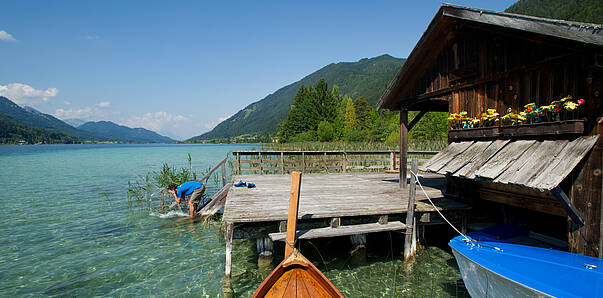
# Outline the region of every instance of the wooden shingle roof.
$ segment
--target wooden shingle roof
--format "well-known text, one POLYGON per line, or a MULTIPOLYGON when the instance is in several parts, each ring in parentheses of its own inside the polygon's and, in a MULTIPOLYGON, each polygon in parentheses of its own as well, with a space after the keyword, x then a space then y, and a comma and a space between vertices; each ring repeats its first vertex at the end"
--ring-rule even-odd
POLYGON ((434 173, 450 175, 456 177, 504 184, 508 184, 536 189, 542 191, 549 191, 557 187, 563 181, 594 146, 599 136, 583 136, 571 141, 567 140, 547 140, 543 141, 531 140, 522 140, 512 141, 506 140, 457 142, 450 145, 423 165, 421 170, 434 173))

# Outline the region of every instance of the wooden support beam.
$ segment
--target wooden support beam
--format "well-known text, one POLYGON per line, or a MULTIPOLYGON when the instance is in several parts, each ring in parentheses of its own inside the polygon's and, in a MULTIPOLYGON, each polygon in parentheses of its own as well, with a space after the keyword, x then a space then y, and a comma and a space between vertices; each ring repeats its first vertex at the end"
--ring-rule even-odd
MULTIPOLYGON (((303 230, 298 230, 296 234, 297 239, 309 239, 326 238, 344 236, 391 231, 403 230, 408 228, 406 225, 399 221, 393 221, 386 224, 372 223, 365 224, 347 225, 340 226, 336 228, 328 227, 303 230)), ((282 233, 270 233, 269 236, 273 241, 281 241, 285 240, 286 234, 282 233)))
POLYGON ((232 266, 232 251, 233 229, 233 224, 231 223, 226 223, 225 242, 226 240, 226 253, 225 270, 225 274, 226 278, 230 279, 231 278, 232 266))
POLYGON ((421 118, 428 112, 423 110, 418 113, 409 124, 408 126, 408 130, 411 130, 421 119, 421 118))
MULTIPOLYGON (((405 262, 411 259, 414 255, 413 250, 416 250, 416 223, 414 210, 415 210, 416 183, 416 176, 411 174, 410 181, 409 194, 408 209, 406 219, 406 225, 408 228, 405 236, 404 253, 404 260, 405 262)), ((413 159, 411 163, 411 172, 415 174, 418 170, 418 159, 413 159)))
POLYGON ((298 213, 300 192, 301 182, 301 178, 302 174, 299 172, 292 172, 291 179, 291 184, 288 216, 287 225, 287 229, 285 251, 285 259, 293 252, 295 243, 296 235, 296 225, 298 213))
POLYGON ((575 224, 581 227, 585 225, 584 221, 578 210, 573 206, 570 200, 561 187, 558 186, 551 191, 552 195, 558 200, 562 207, 575 224))
POLYGON ((378 222, 379 224, 384 225, 382 224, 387 224, 388 222, 388 215, 383 215, 379 217, 378 222))
POLYGON ((330 223, 330 227, 333 228, 339 228, 341 225, 341 219, 339 218, 332 218, 330 223))
POLYGON ((399 184, 400 188, 406 188, 407 182, 407 165, 408 143, 408 111, 403 109, 400 112, 400 157, 399 155, 400 160, 399 165, 400 165, 399 176, 399 184))

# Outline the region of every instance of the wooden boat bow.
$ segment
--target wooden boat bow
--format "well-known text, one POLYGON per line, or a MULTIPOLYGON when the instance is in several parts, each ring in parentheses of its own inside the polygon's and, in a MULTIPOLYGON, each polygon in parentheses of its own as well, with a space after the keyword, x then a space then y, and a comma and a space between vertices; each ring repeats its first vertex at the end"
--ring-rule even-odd
POLYGON ((334 285, 308 260, 295 248, 295 244, 296 224, 298 212, 301 181, 301 172, 292 172, 292 178, 287 227, 287 240, 285 250, 285 258, 271 273, 258 288, 252 297, 344 297, 334 285))

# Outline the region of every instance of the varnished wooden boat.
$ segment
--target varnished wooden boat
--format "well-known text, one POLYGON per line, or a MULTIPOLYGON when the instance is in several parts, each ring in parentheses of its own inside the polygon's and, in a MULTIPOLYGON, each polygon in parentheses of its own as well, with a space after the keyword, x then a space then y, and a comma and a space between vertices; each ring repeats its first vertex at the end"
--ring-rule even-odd
POLYGON ((271 273, 258 288, 252 297, 344 297, 337 288, 308 260, 294 247, 295 240, 296 224, 298 212, 301 177, 301 172, 292 172, 292 179, 287 227, 287 240, 285 250, 285 258, 271 273))
POLYGON ((298 251, 294 250, 289 256, 278 265, 259 287, 252 297, 344 297, 333 284, 309 261, 298 251))

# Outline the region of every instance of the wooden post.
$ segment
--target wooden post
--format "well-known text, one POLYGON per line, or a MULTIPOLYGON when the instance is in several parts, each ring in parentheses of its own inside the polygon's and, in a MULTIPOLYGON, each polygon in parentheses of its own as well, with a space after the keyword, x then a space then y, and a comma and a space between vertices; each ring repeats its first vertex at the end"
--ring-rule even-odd
POLYGON ((343 159, 342 163, 343 173, 346 173, 347 171, 347 153, 345 152, 343 152, 343 159))
POLYGON ((324 165, 326 173, 328 173, 327 157, 327 153, 325 151, 324 154, 324 158, 323 156, 324 165))
POLYGON ((391 159, 390 166, 390 170, 395 171, 396 162, 395 161, 395 152, 391 151, 393 152, 390 152, 390 161, 391 159))
POLYGON ((351 252, 350 261, 353 265, 362 265, 366 264, 367 260, 366 247, 366 234, 357 234, 350 236, 350 240, 352 248, 351 252))
POLYGON ((259 174, 262 175, 263 173, 262 157, 261 152, 258 152, 259 160, 259 174))
POLYGON ((289 206, 287 226, 286 242, 285 249, 285 259, 293 252, 296 236, 296 224, 298 212, 301 182, 301 172, 293 171, 291 178, 291 184, 289 206))
POLYGON ((408 129, 407 131, 408 123, 408 111, 404 109, 401 109, 400 114, 400 147, 399 178, 400 188, 406 188, 407 182, 407 163, 408 141, 408 129))
POLYGON ((272 256, 273 252, 273 244, 272 240, 268 237, 258 237, 260 238, 256 238, 256 247, 259 257, 263 258, 270 257, 272 256))
POLYGON ((302 170, 300 171, 304 172, 305 170, 305 154, 306 153, 302 152, 302 164, 301 166, 302 170))
POLYGON ((281 160, 281 174, 284 175, 285 173, 285 165, 284 156, 284 152, 280 152, 281 160))
POLYGON ((330 227, 333 228, 339 228, 341 224, 341 219, 339 218, 332 218, 330 222, 330 227))
POLYGON ((225 163, 223 163, 221 167, 222 182, 222 186, 223 188, 226 184, 227 183, 226 178, 226 174, 225 163))
POLYGON ((240 175, 241 175, 241 171, 240 158, 240 153, 238 152, 236 152, 237 164, 237 174, 240 175))
POLYGON ((226 244, 226 257, 225 270, 225 274, 226 278, 230 279, 231 277, 232 263, 232 250, 233 228, 233 224, 231 223, 227 223, 226 226, 225 238, 226 244))
MULTIPOLYGON (((416 176, 411 174, 410 181, 409 194, 408 211, 407 209, 406 223, 407 229, 405 237, 404 252, 404 260, 405 262, 414 256, 413 248, 416 248, 416 244, 415 225, 416 225, 414 213, 415 206, 416 184, 416 176)), ((418 160, 413 158, 411 165, 411 172, 416 173, 418 169, 418 160)))

